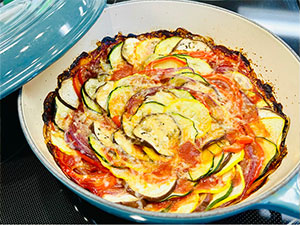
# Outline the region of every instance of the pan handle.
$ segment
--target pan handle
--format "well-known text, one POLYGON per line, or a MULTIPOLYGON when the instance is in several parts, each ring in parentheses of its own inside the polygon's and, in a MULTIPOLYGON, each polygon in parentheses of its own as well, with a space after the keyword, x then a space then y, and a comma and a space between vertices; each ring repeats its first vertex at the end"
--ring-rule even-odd
POLYGON ((280 212, 296 218, 300 219, 300 174, 297 174, 283 187, 278 191, 266 198, 256 205, 255 204, 255 208, 261 208, 278 211, 280 212))

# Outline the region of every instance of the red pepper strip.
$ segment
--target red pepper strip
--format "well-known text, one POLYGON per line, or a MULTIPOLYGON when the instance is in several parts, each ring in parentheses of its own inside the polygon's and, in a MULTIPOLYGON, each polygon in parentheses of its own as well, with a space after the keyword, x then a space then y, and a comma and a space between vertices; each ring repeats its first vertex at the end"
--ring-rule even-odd
POLYGON ((121 127, 121 125, 120 116, 114 116, 112 119, 115 124, 119 127, 121 127))
POLYGON ((249 144, 253 142, 254 140, 254 138, 249 136, 239 136, 241 137, 237 137, 235 140, 236 143, 243 144, 249 144))
POLYGON ((146 66, 145 70, 152 70, 158 67, 163 64, 168 62, 172 62, 178 65, 176 66, 178 67, 182 67, 186 65, 186 61, 183 60, 173 56, 166 56, 168 57, 164 57, 151 62, 146 66))
POLYGON ((214 53, 210 52, 201 51, 198 51, 194 52, 189 52, 184 54, 187 54, 192 57, 196 58, 205 59, 209 59, 213 57, 214 55, 214 53))
MULTIPOLYGON (((238 104, 238 107, 240 111, 242 111, 242 107, 243 103, 242 96, 239 90, 239 89, 231 79, 223 75, 213 74, 209 74, 207 75, 203 75, 204 78, 208 80, 208 82, 212 82, 213 84, 213 80, 219 80, 225 83, 231 88, 233 92, 233 96, 231 99, 238 104)), ((215 84, 219 90, 223 90, 221 86, 220 88, 220 85, 215 84)), ((228 96, 228 92, 227 94, 225 93, 227 92, 223 91, 224 93, 222 94, 226 94, 226 96, 228 96)))
POLYGON ((80 82, 78 77, 78 73, 76 73, 73 77, 73 86, 76 93, 79 98, 81 98, 81 88, 82 84, 80 82))
POLYGON ((223 147, 223 150, 226 152, 230 152, 235 153, 240 152, 243 148, 244 150, 244 144, 236 143, 234 143, 231 145, 223 147))

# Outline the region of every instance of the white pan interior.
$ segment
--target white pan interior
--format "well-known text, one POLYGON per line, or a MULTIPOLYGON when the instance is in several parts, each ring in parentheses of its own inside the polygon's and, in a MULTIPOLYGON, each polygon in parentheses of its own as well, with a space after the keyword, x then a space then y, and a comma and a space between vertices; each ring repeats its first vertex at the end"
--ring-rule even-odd
MULTIPOLYGON (((245 54, 253 63, 254 70, 267 81, 274 85, 277 99, 282 103, 284 111, 291 119, 291 125, 286 141, 288 152, 281 165, 264 186, 245 201, 252 201, 264 192, 273 192, 275 187, 283 183, 300 162, 300 122, 299 118, 300 110, 299 94, 300 90, 300 61, 281 41, 259 26, 225 10, 198 3, 166 1, 133 1, 135 2, 120 3, 106 8, 99 19, 81 40, 56 62, 23 87, 21 98, 21 106, 20 117, 31 145, 35 147, 34 151, 44 163, 55 175, 68 182, 55 163, 44 142, 42 132, 43 124, 42 120, 43 102, 47 94, 57 86, 57 76, 70 65, 76 57, 83 51, 89 51, 96 48, 96 42, 106 36, 113 36, 119 32, 124 34, 133 33, 137 34, 162 29, 173 30, 182 27, 192 32, 213 38, 217 44, 222 44, 236 50, 242 49, 245 54)), ((84 189, 78 188, 81 192, 88 193, 84 189)))

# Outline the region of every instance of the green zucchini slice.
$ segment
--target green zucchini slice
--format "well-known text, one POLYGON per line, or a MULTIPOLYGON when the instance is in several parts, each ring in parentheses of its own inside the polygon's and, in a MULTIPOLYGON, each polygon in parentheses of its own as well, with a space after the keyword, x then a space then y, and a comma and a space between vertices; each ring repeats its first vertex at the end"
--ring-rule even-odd
POLYGON ((72 78, 64 80, 61 84, 61 86, 58 91, 58 94, 61 101, 63 103, 68 107, 72 109, 77 109, 80 103, 79 99, 74 89, 73 82, 72 78))
POLYGON ((271 142, 275 143, 278 149, 280 148, 281 142, 284 134, 283 133, 286 122, 285 119, 278 114, 272 111, 273 110, 265 109, 263 108, 258 110, 259 117, 261 118, 258 122, 262 123, 267 133, 262 129, 261 130, 261 126, 257 126, 257 122, 254 122, 250 124, 250 126, 254 132, 256 136, 264 137, 271 141, 271 142))
POLYGON ((177 113, 172 113, 170 114, 178 125, 181 131, 181 143, 186 143, 184 142, 191 141, 193 144, 195 141, 195 139, 198 134, 197 130, 193 121, 177 113))
POLYGON ((169 179, 164 179, 158 182, 156 178, 151 179, 152 174, 147 174, 147 179, 145 179, 145 175, 143 174, 135 175, 134 176, 130 170, 126 169, 111 168, 110 171, 117 177, 125 180, 130 188, 135 192, 140 194, 146 199, 152 201, 159 201, 169 195, 174 189, 176 185, 177 177, 175 176, 170 175, 169 179))
POLYGON ((140 42, 136 47, 135 51, 135 55, 137 62, 137 64, 142 66, 150 55, 153 54, 155 47, 160 41, 160 39, 158 38, 150 38, 152 39, 147 39, 140 42))
POLYGON ((108 97, 108 101, 107 106, 108 115, 112 118, 114 118, 116 116, 120 117, 123 114, 125 106, 127 102, 132 96, 135 92, 134 88, 131 86, 120 86, 111 91, 108 97))
POLYGON ((200 158, 200 162, 196 164, 196 166, 192 168, 188 171, 189 176, 192 181, 196 181, 202 178, 207 176, 212 170, 214 166, 214 156, 211 152, 207 150, 203 150, 201 153, 200 158))
POLYGON ((169 89, 169 91, 173 93, 177 98, 188 99, 195 99, 188 91, 181 89, 169 89))
POLYGON ((118 69, 118 68, 126 63, 126 62, 123 58, 121 52, 123 44, 123 42, 121 42, 113 47, 110 51, 108 55, 108 60, 111 67, 114 70, 118 69))
MULTIPOLYGON (((215 174, 216 176, 220 176, 228 172, 229 171, 236 165, 241 161, 243 160, 244 156, 244 150, 241 150, 241 151, 237 153, 233 153, 231 156, 229 161, 224 166, 220 171, 215 174)), ((224 160, 226 157, 225 155, 224 160)))
POLYGON ((199 58, 194 58, 190 56, 186 55, 177 55, 178 57, 185 58, 187 61, 188 66, 194 70, 195 72, 200 74, 201 75, 205 75, 209 74, 214 71, 213 70, 209 64, 203 60, 199 58))
POLYGON ((154 86, 155 86, 155 82, 151 80, 148 76, 140 74, 133 74, 135 75, 125 77, 115 82, 114 87, 115 88, 121 86, 129 86, 127 85, 134 86, 136 90, 140 89, 143 89, 148 88, 154 86))
POLYGON ((149 160, 149 159, 141 147, 134 145, 134 143, 129 139, 125 136, 121 130, 118 130, 118 131, 114 133, 113 138, 114 140, 123 150, 124 151, 131 156, 135 157, 136 159, 145 160, 149 160))
POLYGON ((62 130, 64 130, 68 128, 69 126, 68 115, 70 115, 74 110, 68 107, 60 101, 58 97, 55 97, 55 115, 54 122, 57 126, 59 128, 62 130))
POLYGON ((156 92, 154 95, 147 97, 147 98, 145 102, 156 102, 160 103, 164 105, 168 105, 173 101, 177 98, 176 97, 172 92, 164 91, 160 91, 156 92))
POLYGON ((137 60, 136 61, 135 49, 138 44, 141 41, 136 38, 127 38, 124 42, 121 49, 121 53, 123 57, 129 64, 134 65, 135 65, 137 60))
POLYGON ((109 93, 114 89, 114 82, 112 81, 108 81, 105 83, 97 89, 96 94, 96 101, 102 108, 106 110, 107 108, 107 101, 109 93))
POLYGON ((211 50, 209 46, 203 42, 199 40, 194 40, 186 38, 185 38, 181 40, 174 49, 176 51, 187 51, 189 52, 204 51, 206 52, 211 51, 211 50))
POLYGON ((100 80, 97 78, 91 78, 85 82, 83 86, 85 90, 85 92, 91 99, 95 99, 96 96, 95 96, 97 89, 101 86, 105 84, 105 81, 101 80, 100 80))
POLYGON ((213 195, 213 200, 212 198, 211 202, 206 209, 207 210, 214 208, 215 208, 238 197, 243 193, 245 186, 245 182, 242 169, 241 168, 238 164, 237 164, 235 168, 236 173, 235 177, 236 175, 238 182, 235 182, 235 178, 233 179, 232 184, 229 189, 223 192, 213 195))
POLYGON ((164 105, 160 103, 152 101, 151 101, 143 103, 140 107, 139 107, 137 111, 132 117, 128 118, 124 116, 122 116, 122 127, 125 133, 128 137, 134 138, 132 132, 135 126, 139 124, 139 123, 142 119, 143 118, 148 115, 158 113, 162 113, 164 110, 164 105))
POLYGON ((263 150, 264 154, 264 158, 262 167, 260 173, 259 178, 258 176, 257 180, 261 178, 267 171, 269 167, 272 162, 276 157, 278 154, 278 149, 275 143, 274 143, 267 139, 263 137, 256 137, 256 141, 260 146, 263 150))
POLYGON ((172 117, 166 114, 153 114, 147 116, 143 118, 139 124, 134 128, 133 133, 134 135, 152 146, 155 150, 161 154, 166 156, 170 156, 174 155, 175 147, 179 144, 180 136, 180 130, 172 117))
POLYGON ((182 38, 174 36, 163 40, 158 43, 155 48, 154 53, 157 55, 167 55, 172 52, 172 51, 174 48, 182 38))
POLYGON ((109 169, 111 169, 111 167, 119 167, 121 166, 117 164, 115 158, 116 158, 116 154, 108 149, 107 147, 100 142, 94 134, 90 134, 88 138, 89 143, 92 149, 96 154, 100 161, 103 166, 109 169))
POLYGON ((90 97, 89 96, 86 91, 85 86, 85 84, 81 89, 81 93, 83 101, 87 108, 96 112, 102 114, 102 108, 90 97))
POLYGON ((187 118, 191 119, 195 124, 195 126, 198 132, 198 136, 196 137, 200 137, 204 135, 210 130, 211 126, 211 118, 208 110, 203 104, 196 100, 186 99, 178 99, 173 102, 167 107, 165 108, 165 112, 170 113, 174 112, 178 113, 187 118))
POLYGON ((108 193, 103 195, 102 198, 111 202, 118 203, 128 203, 135 202, 139 200, 138 198, 130 194, 124 190, 122 190, 115 193, 108 193))
POLYGON ((200 198, 199 194, 193 192, 182 198, 180 200, 173 203, 168 211, 168 212, 173 213, 190 213, 194 211, 197 207, 199 203, 200 198))
POLYGON ((108 147, 114 148, 115 146, 113 142, 112 143, 113 139, 112 136, 115 129, 112 129, 108 126, 105 125, 107 124, 103 124, 97 121, 96 120, 93 124, 93 129, 94 133, 99 141, 104 145, 108 147))

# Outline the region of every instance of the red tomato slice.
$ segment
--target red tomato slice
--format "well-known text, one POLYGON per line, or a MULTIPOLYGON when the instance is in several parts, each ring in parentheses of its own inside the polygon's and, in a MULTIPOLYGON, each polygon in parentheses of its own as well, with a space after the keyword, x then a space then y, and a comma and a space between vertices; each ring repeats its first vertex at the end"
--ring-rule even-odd
POLYGON ((184 67, 186 65, 186 61, 177 57, 173 56, 166 56, 168 57, 164 57, 151 62, 146 66, 146 70, 152 70, 158 68, 163 68, 161 69, 170 68, 175 68, 184 67))
POLYGON ((79 79, 78 77, 78 73, 76 73, 73 77, 73 86, 76 93, 79 98, 81 98, 81 94, 80 91, 81 93, 81 88, 82 84, 81 84, 79 79))

